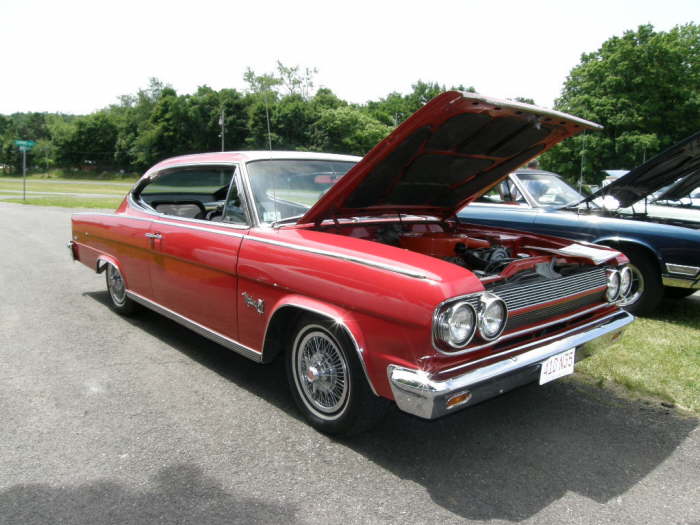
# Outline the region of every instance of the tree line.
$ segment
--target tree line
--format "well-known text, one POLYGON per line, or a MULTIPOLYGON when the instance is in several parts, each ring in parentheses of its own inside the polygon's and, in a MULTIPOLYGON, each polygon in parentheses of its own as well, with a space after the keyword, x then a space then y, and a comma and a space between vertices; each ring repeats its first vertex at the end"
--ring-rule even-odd
MULTIPOLYGON (((220 150, 222 122, 226 150, 261 149, 322 151, 362 155, 429 100, 447 88, 436 82, 417 81, 409 94, 392 93, 364 104, 347 103, 327 88, 316 89, 313 81, 317 70, 278 63, 275 73, 258 74, 249 68, 244 76, 246 90, 226 89, 216 90, 204 85, 191 94, 179 94, 169 85, 155 78, 135 94, 120 97, 115 104, 85 116, 44 113, 18 113, 0 117, 0 163, 5 171, 16 171, 21 161, 14 140, 32 139, 38 143, 28 155, 29 165, 37 169, 59 168, 139 172, 163 158, 181 154, 220 150)), ((663 33, 648 24, 609 39, 596 52, 584 53, 565 81, 560 97, 555 102, 555 108, 605 125, 603 132, 587 132, 558 146, 541 158, 542 167, 574 178, 582 174, 590 182, 596 182, 602 169, 631 168, 700 128, 700 26, 690 23, 663 33)), ((450 88, 473 91, 461 85, 450 88)))

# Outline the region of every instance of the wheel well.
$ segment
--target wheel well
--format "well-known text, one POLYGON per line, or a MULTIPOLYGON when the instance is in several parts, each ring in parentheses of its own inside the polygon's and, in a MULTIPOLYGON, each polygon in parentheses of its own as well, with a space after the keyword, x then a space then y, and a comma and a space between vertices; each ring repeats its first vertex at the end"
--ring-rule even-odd
POLYGON ((303 315, 311 313, 296 306, 283 306, 276 311, 270 321, 265 336, 262 360, 263 363, 270 363, 280 354, 284 351, 285 345, 290 339, 299 319, 303 315))
POLYGON ((661 265, 655 252, 646 246, 637 243, 626 241, 605 240, 603 241, 599 241, 598 244, 605 245, 616 249, 624 253, 627 250, 635 250, 644 254, 649 258, 656 267, 660 275, 661 271, 661 265))

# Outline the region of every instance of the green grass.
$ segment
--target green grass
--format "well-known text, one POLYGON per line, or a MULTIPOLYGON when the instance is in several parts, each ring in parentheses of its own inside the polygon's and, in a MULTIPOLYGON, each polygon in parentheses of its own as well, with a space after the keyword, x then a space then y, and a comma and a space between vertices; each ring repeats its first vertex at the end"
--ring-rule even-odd
POLYGON ((629 327, 619 342, 601 351, 592 357, 577 364, 577 371, 602 384, 611 380, 635 395, 657 397, 700 416, 700 298, 698 293, 692 298, 675 301, 663 301, 656 314, 646 318, 639 318, 629 327))
POLYGON ((124 198, 98 198, 80 197, 58 196, 42 196, 38 197, 30 196, 25 202, 21 199, 4 199, 0 198, 0 202, 8 202, 20 204, 43 206, 52 206, 72 208, 102 208, 115 210, 124 198))
MULTIPOLYGON (((104 172, 63 169, 53 169, 45 172, 38 172, 26 174, 28 179, 45 179, 68 180, 90 180, 135 182, 140 176, 140 174, 134 173, 104 172)), ((0 180, 7 178, 21 178, 21 173, 14 173, 10 176, 4 174, 0 171, 0 180)))
MULTIPOLYGON (((107 184, 102 184, 98 181, 77 181, 53 182, 49 180, 41 181, 27 179, 26 186, 26 191, 45 192, 76 193, 89 193, 119 195, 124 196, 132 185, 129 183, 125 183, 117 185, 113 183, 107 184)), ((22 179, 14 179, 0 178, 0 193, 13 193, 23 190, 23 184, 22 179)))

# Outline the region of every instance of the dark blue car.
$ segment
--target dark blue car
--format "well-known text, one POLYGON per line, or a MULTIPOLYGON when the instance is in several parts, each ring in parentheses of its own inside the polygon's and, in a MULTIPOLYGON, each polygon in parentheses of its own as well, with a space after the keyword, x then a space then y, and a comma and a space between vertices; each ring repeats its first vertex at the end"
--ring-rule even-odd
POLYGON ((653 310, 663 296, 678 298, 689 296, 700 287, 700 230, 691 228, 653 222, 642 216, 629 219, 616 218, 614 213, 585 198, 554 173, 535 170, 518 170, 479 199, 462 209, 458 216, 461 222, 501 226, 543 234, 547 234, 611 246, 626 254, 630 260, 634 275, 633 291, 624 305, 632 313, 645 314, 653 310))

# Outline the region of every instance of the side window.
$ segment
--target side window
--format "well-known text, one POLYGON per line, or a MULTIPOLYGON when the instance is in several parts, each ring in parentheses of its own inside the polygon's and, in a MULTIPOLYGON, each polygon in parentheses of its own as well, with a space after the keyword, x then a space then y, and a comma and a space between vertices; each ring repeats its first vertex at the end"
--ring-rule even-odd
POLYGON ((138 198, 144 203, 158 212, 163 214, 202 220, 213 220, 216 216, 220 216, 222 207, 227 195, 233 176, 233 169, 229 167, 195 167, 169 170, 157 175, 152 182, 148 184, 140 191, 138 198))
POLYGON ((509 201, 509 189, 506 182, 504 181, 492 188, 478 199, 477 202, 481 202, 495 204, 501 204, 509 201))
POLYGON ((231 185, 223 207, 222 220, 229 223, 245 225, 249 224, 248 214, 247 214, 244 200, 241 198, 242 192, 239 192, 238 177, 234 177, 233 181, 231 185))

